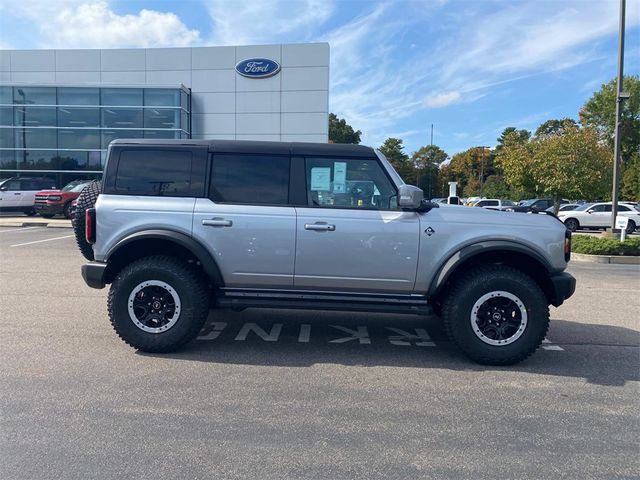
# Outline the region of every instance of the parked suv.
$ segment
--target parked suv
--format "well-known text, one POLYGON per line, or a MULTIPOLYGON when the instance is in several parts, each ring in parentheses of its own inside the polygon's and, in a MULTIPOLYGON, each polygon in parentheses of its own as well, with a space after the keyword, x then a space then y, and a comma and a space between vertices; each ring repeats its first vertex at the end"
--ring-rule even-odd
POLYGON ((511 214, 482 209, 470 209, 424 202, 421 189, 405 184, 380 152, 360 145, 228 141, 165 140, 117 140, 111 143, 102 182, 89 185, 79 197, 74 227, 80 247, 91 262, 82 267, 83 278, 90 287, 101 288, 111 283, 108 299, 109 318, 118 335, 131 346, 148 352, 168 352, 183 346, 198 334, 210 309, 260 307, 427 314, 433 312, 442 315, 446 331, 463 352, 477 362, 502 365, 516 363, 534 352, 545 337, 549 323, 549 305, 559 305, 575 291, 575 279, 565 271, 570 253, 570 232, 553 216, 511 214))
MULTIPOLYGON (((535 213, 544 211, 555 205, 553 199, 548 198, 546 199, 533 199, 520 201, 518 205, 512 206, 508 206, 501 208, 504 210, 510 212, 514 212, 535 213)), ((570 203, 568 200, 561 200, 560 203, 562 205, 570 203)))
POLYGON ((53 218, 56 214, 60 214, 69 220, 72 216, 72 203, 80 194, 89 181, 85 180, 77 180, 69 183, 60 190, 47 190, 38 192, 35 196, 34 208, 36 212, 45 218, 53 218))
POLYGON ((22 212, 28 215, 35 215, 34 203, 36 192, 43 190, 52 190, 56 188, 54 180, 44 178, 13 177, 0 182, 0 212, 22 212))

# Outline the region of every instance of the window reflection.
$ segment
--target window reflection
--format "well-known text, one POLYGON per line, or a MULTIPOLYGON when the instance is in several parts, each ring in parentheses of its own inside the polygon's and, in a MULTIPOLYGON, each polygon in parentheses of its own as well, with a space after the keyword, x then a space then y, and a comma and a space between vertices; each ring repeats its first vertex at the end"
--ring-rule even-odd
POLYGON ((16 150, 0 150, 0 169, 16 169, 16 150))
POLYGON ((143 136, 141 130, 102 130, 102 148, 106 149, 111 141, 122 138, 142 138, 143 136))
POLYGON ((53 170, 58 169, 58 161, 57 152, 54 150, 25 150, 16 152, 17 169, 40 170, 53 170))
POLYGON ((19 126, 35 127, 44 126, 56 126, 56 107, 40 107, 16 106, 14 109, 14 125, 19 126))
POLYGON ((143 106, 143 89, 119 88, 103 88, 101 91, 101 105, 110 106, 143 106))
POLYGON ((57 130, 52 128, 20 128, 13 129, 15 134, 14 136, 16 148, 44 148, 46 149, 57 148, 57 130))
POLYGON ((143 124, 143 112, 142 108, 135 109, 117 108, 102 108, 102 126, 110 128, 142 128, 143 124))
POLYGON ((147 108, 144 112, 144 128, 180 128, 180 110, 176 109, 165 109, 147 108))
POLYGON ((14 124, 13 121, 13 107, 0 107, 0 125, 5 126, 11 126, 14 124))
POLYGON ((144 106, 170 106, 175 107, 180 106, 180 90, 170 89, 144 89, 144 106))
POLYGON ((100 127, 100 117, 99 108, 60 107, 58 110, 58 126, 63 127, 100 127))
POLYGON ((6 104, 10 105, 13 104, 13 92, 12 87, 2 86, 0 86, 0 104, 6 104))
POLYGON ((100 134, 99 130, 81 129, 62 129, 58 131, 58 149, 100 149, 100 134))
POLYGON ((0 128, 0 148, 14 148, 15 145, 14 140, 14 130, 7 128, 0 128))
POLYGON ((180 131, 176 130, 174 131, 168 130, 170 131, 154 130, 144 130, 144 138, 168 139, 180 139, 180 131))
POLYGON ((81 105, 96 106, 100 104, 100 90, 97 88, 75 87, 62 87, 58 89, 58 105, 81 105))
POLYGON ((13 101, 15 104, 48 105, 56 105, 56 87, 13 87, 13 101))

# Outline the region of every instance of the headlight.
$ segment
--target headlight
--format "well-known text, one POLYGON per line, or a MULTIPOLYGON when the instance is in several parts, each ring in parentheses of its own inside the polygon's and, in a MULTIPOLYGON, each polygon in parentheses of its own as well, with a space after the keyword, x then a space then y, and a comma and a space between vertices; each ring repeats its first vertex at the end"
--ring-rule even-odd
POLYGON ((58 201, 62 200, 62 197, 60 196, 48 196, 47 199, 47 201, 58 201))
POLYGON ((512 208, 506 208, 505 211, 510 212, 514 212, 514 209, 512 208))

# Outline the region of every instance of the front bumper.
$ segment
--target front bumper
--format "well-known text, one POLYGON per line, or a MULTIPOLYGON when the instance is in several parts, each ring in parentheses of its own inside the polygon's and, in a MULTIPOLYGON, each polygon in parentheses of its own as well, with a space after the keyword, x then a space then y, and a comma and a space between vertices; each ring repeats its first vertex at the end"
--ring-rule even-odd
POLYGON ((64 209, 64 204, 34 204, 34 209, 37 213, 52 214, 62 214, 64 209))
POLYGON ((105 275, 107 264, 100 262, 90 262, 81 266, 81 273, 84 280, 87 285, 92 288, 99 289, 104 288, 106 284, 105 279, 105 275))
POLYGON ((564 301, 572 296, 575 291, 576 285, 576 279, 568 273, 564 272, 550 276, 551 290, 551 304, 557 307, 561 305, 564 301))

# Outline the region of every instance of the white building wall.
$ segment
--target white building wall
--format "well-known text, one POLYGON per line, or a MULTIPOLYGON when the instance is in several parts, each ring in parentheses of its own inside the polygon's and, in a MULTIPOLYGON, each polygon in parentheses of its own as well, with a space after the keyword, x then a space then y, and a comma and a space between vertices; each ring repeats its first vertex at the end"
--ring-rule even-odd
POLYGON ((237 139, 328 142, 329 45, 325 43, 307 44, 143 49, 82 50, 0 50, 0 82, 6 83, 71 85, 96 84, 103 85, 146 85, 175 87, 182 84, 192 89, 192 138, 237 139), (269 58, 281 64, 281 71, 275 76, 259 79, 242 77, 235 70, 235 65, 241 60, 258 57, 269 58))

